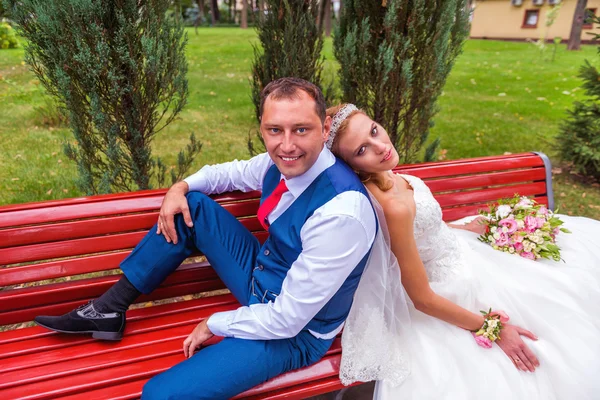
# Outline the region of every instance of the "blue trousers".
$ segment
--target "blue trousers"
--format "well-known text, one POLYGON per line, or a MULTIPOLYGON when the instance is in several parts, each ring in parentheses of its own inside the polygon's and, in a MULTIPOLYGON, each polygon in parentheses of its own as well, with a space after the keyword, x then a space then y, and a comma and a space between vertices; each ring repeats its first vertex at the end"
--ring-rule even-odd
MULTIPOLYGON (((197 249, 203 252, 219 276, 239 302, 243 305, 248 305, 252 295, 251 286, 252 273, 260 247, 258 240, 234 217, 210 198, 198 192, 189 192, 187 198, 194 225, 191 229, 186 226, 181 215, 176 216, 175 221, 178 238, 178 244, 167 243, 163 236, 156 234, 156 225, 121 264, 121 268, 129 280, 137 289, 146 294, 151 292, 192 253, 197 249)), ((285 372, 310 365, 321 359, 332 344, 333 339, 326 340, 318 339, 305 330, 293 338, 273 340, 251 340, 226 338, 217 344, 203 349, 190 358, 151 379, 143 388, 142 400, 161 399, 227 399, 285 372)))

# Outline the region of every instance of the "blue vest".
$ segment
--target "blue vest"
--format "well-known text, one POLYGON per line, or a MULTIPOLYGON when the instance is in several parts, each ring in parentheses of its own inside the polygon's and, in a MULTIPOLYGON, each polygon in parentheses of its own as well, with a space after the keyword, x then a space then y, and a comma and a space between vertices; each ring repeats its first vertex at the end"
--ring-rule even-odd
MULTIPOLYGON (((335 164, 322 172, 290 206, 284 213, 279 216, 269 228, 269 237, 263 245, 257 258, 257 266, 253 272, 255 296, 250 300, 250 304, 273 301, 281 291, 282 284, 290 267, 302 252, 301 229, 314 212, 339 194, 348 191, 358 191, 369 199, 367 191, 354 172, 342 161, 337 158, 335 164)), ((356 289, 370 253, 370 250, 353 270, 341 287, 329 301, 304 328, 323 334, 334 331, 348 316, 356 289)), ((261 203, 271 194, 281 179, 280 172, 274 164, 268 171, 264 179, 261 203)), ((335 232, 328 232, 331 239, 335 241, 335 232)))

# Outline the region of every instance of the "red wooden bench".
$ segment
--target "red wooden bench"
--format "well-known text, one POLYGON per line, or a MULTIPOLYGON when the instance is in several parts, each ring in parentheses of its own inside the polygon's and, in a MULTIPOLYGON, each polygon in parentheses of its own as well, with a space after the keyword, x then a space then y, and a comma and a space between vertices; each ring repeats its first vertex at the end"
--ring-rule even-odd
MULTIPOLYGON (((199 321, 217 311, 235 309, 238 305, 232 295, 223 292, 224 286, 206 261, 183 264, 153 295, 141 297, 140 302, 186 296, 175 302, 130 310, 127 314, 128 323, 123 341, 116 343, 97 341, 85 336, 70 336, 59 334, 34 326, 0 332, 0 399, 99 399, 126 399, 139 397, 143 384, 151 377, 184 359, 181 343, 199 321), (193 298, 189 295, 203 292, 205 297, 193 298)), ((0 207, 0 325, 21 324, 40 314, 62 314, 101 294, 119 278, 114 270, 154 223, 165 190, 97 196, 0 207)), ((485 203, 515 194, 529 195, 552 207, 550 164, 543 154, 525 153, 513 155, 400 166, 398 171, 418 176, 426 181, 443 208, 445 220, 454 220, 473 213, 485 203)), ((337 376, 341 351, 339 337, 326 356, 313 366, 285 374, 242 394, 238 398, 263 399, 300 399, 342 388, 337 376)), ((255 217, 259 201, 259 192, 222 194, 214 197, 262 241, 268 236, 255 217)))

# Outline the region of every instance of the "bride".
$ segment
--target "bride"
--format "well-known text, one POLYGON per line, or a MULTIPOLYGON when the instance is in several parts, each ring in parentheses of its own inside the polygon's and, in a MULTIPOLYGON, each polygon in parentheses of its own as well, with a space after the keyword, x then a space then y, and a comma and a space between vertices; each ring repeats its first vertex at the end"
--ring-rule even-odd
POLYGON ((600 222, 585 218, 560 216, 572 234, 560 234, 557 240, 564 262, 546 260, 534 261, 498 251, 476 239, 483 227, 477 219, 463 225, 445 225, 440 207, 423 181, 411 175, 392 174, 391 169, 398 163, 399 157, 385 130, 352 104, 328 108, 327 113, 333 120, 328 147, 358 172, 369 191, 378 213, 381 229, 356 295, 342 338, 343 350, 340 377, 343 383, 376 380, 375 398, 380 399, 596 399, 600 398, 600 281, 600 222), (485 318, 479 310, 503 311, 509 318, 491 349, 479 347, 472 333, 482 327, 485 318))

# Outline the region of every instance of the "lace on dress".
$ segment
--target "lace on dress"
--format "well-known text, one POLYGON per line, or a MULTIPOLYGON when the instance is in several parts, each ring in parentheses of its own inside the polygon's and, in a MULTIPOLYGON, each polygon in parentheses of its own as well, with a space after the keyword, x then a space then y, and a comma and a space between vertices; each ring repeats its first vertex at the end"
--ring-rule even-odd
POLYGON ((355 293, 353 305, 346 322, 342 336, 342 355, 339 375, 343 385, 349 385, 356 381, 365 382, 377 380, 384 381, 396 386, 402 383, 410 373, 410 363, 406 343, 411 327, 406 295, 401 283, 399 265, 389 246, 389 236, 382 208, 371 194, 371 198, 379 220, 379 229, 374 242, 368 262, 355 293))
MULTIPOLYGON (((345 386, 354 382, 383 381, 393 386, 399 386, 410 374, 409 352, 406 344, 411 334, 411 324, 405 291, 401 283, 400 269, 396 258, 390 249, 390 239, 382 207, 372 195, 370 197, 377 214, 380 228, 377 235, 366 267, 354 297, 354 302, 344 328, 342 339, 342 356, 340 368, 340 379, 345 386)), ((441 208, 424 182, 418 178, 408 175, 401 175, 413 189, 416 208, 414 224, 414 233, 419 253, 424 265, 430 282, 440 283, 460 277, 463 273, 463 261, 461 249, 455 236, 442 220, 441 208)))

